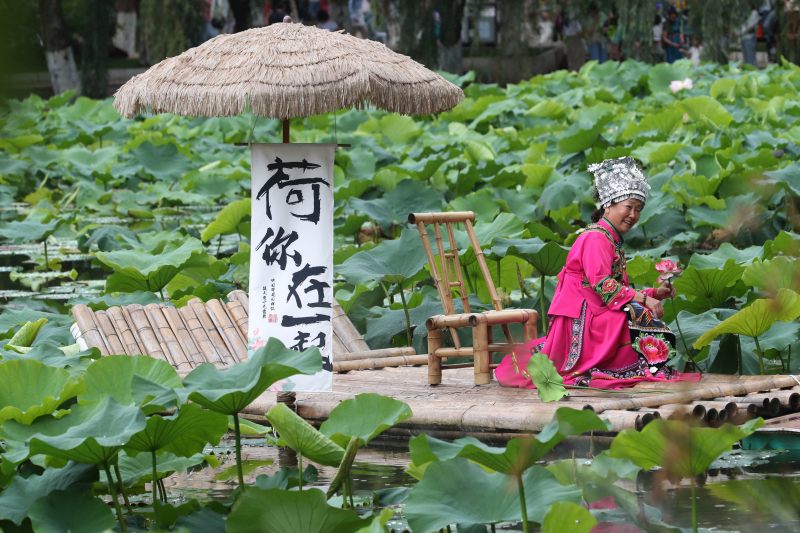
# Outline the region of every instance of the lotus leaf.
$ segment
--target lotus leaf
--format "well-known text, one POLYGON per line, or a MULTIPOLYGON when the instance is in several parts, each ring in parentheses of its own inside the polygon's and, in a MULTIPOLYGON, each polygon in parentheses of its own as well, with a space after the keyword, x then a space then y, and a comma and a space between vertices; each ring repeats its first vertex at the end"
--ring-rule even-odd
POLYGON ((692 265, 685 270, 683 276, 675 281, 674 285, 678 293, 692 296, 707 304, 709 309, 716 307, 725 301, 731 294, 730 288, 740 279, 745 269, 743 265, 738 265, 734 259, 728 259, 722 269, 714 268, 698 268, 692 265))
POLYGON ((556 502, 552 507, 545 517, 542 527, 542 533, 589 533, 595 526, 598 522, 587 509, 570 502, 556 502))
POLYGON ((209 508, 203 510, 179 517, 175 524, 175 532, 184 529, 196 533, 225 533, 225 517, 209 508))
POLYGON ((519 257, 530 263, 538 274, 548 276, 553 276, 559 273, 564 266, 569 249, 552 242, 543 242, 540 238, 526 239, 515 239, 495 238, 491 252, 492 256, 504 257, 508 255, 519 257))
POLYGON ((78 395, 84 391, 83 383, 74 379, 65 369, 48 366, 37 360, 20 359, 0 363, 0 383, 14 384, 14 386, 0 386, 0 425, 10 418, 24 424, 31 424, 37 417, 52 413, 65 401, 78 395))
POLYGON ((114 527, 116 520, 108 505, 100 499, 84 493, 61 490, 54 490, 46 496, 40 498, 33 502, 28 510, 28 514, 33 528, 36 533, 102 533, 114 527))
POLYGON ((7 346, 17 351, 10 351, 2 355, 2 361, 21 360, 36 360, 49 367, 62 368, 66 369, 73 378, 77 379, 82 377, 93 359, 101 358, 100 350, 94 347, 80 352, 78 344, 58 347, 48 342, 42 342, 31 348, 26 348, 7 346))
POLYGON ((558 372, 553 363, 548 356, 540 352, 533 354, 529 361, 526 369, 533 383, 536 387, 539 398, 544 402, 556 401, 569 394, 563 384, 563 378, 558 372))
POLYGON ((159 291, 168 284, 171 279, 183 269, 201 265, 208 260, 201 242, 197 239, 191 238, 181 242, 175 242, 163 241, 151 251, 139 250, 124 250, 108 252, 100 252, 96 254, 98 260, 116 271, 109 277, 106 287, 107 292, 159 291))
POLYGON ((299 454, 311 461, 327 466, 339 466, 344 455, 344 449, 314 428, 290 409, 284 404, 279 403, 268 412, 266 416, 272 426, 276 429, 282 441, 299 454))
MULTIPOLYGON (((273 488, 277 488, 287 490, 298 486, 299 480, 298 469, 284 466, 271 477, 263 474, 256 477, 255 486, 263 490, 268 490, 273 488)), ((308 484, 315 483, 318 479, 318 470, 312 465, 308 465, 303 472, 303 480, 304 484, 308 484)))
MULTIPOLYGON (((141 453, 134 456, 128 455, 124 449, 118 454, 118 464, 123 484, 126 488, 138 485, 142 488, 153 479, 153 466, 150 454, 141 453)), ((166 451, 156 455, 156 474, 159 479, 164 479, 175 473, 181 473, 207 462, 213 467, 220 466, 219 462, 214 460, 214 456, 198 453, 184 458, 166 451)), ((108 482, 105 473, 101 469, 100 474, 100 481, 107 486, 108 482)))
POLYGON ((236 501, 226 522, 226 533, 354 533, 368 526, 373 520, 380 520, 380 517, 362 519, 354 511, 338 509, 328 505, 324 493, 318 489, 312 489, 299 492, 291 492, 278 489, 262 490, 254 488, 245 492, 236 501))
POLYGON ((765 422, 759 418, 749 421, 740 427, 725 424, 720 428, 693 428, 681 421, 665 420, 655 420, 650 423, 640 432, 633 430, 624 430, 613 440, 609 455, 618 458, 627 458, 645 470, 659 466, 676 475, 692 478, 707 469, 720 454, 731 449, 733 444, 751 434, 765 422))
POLYGON ((346 400, 335 407, 330 413, 328 419, 320 426, 320 433, 328 437, 342 448, 346 447, 351 437, 358 437, 364 445, 385 430, 413 416, 410 408, 406 403, 378 394, 358 394, 354 398, 346 400))
POLYGON ((85 402, 98 400, 108 396, 123 405, 142 405, 147 415, 165 408, 173 409, 178 398, 170 389, 183 387, 180 377, 172 366, 165 361, 143 355, 129 356, 121 354, 102 357, 89 366, 84 377, 86 390, 79 396, 79 400, 85 402), (149 396, 158 397, 159 402, 147 401, 149 396), (136 388, 134 393, 134 383, 136 388))
POLYGON ((225 235, 237 232, 241 233, 240 226, 243 220, 251 214, 251 199, 245 199, 229 203, 223 210, 219 212, 214 220, 206 227, 201 235, 201 239, 206 242, 218 235, 225 235))
POLYGON ((442 204, 441 199, 436 191, 424 183, 413 179, 408 179, 400 182, 395 189, 385 194, 382 198, 371 200, 366 200, 358 198, 352 198, 348 201, 354 209, 367 215, 378 223, 386 234, 390 233, 391 224, 405 224, 408 218, 408 214, 414 212, 423 212, 440 211, 442 204))
POLYGON ((163 417, 154 413, 148 418, 145 429, 131 437, 125 449, 131 452, 153 452, 161 450, 185 457, 201 453, 207 444, 214 446, 219 444, 220 439, 228 430, 227 417, 216 412, 204 410, 197 404, 188 403, 182 405, 175 415, 163 417))
POLYGON ((417 230, 405 229, 399 239, 384 242, 379 246, 373 249, 355 254, 341 264, 336 267, 336 272, 344 276, 347 280, 356 285, 365 284, 371 281, 399 284, 411 279, 421 271, 427 262, 424 250, 417 230))
POLYGON ((112 461, 116 455, 134 434, 144 429, 146 425, 145 415, 138 407, 121 405, 111 398, 106 398, 84 405, 76 405, 71 408, 71 413, 59 419, 50 419, 43 417, 24 429, 15 421, 6 421, 1 428, 4 436, 28 434, 24 441, 28 443, 30 455, 44 454, 63 459, 98 465, 112 461))
MULTIPOLYGON (((451 460, 435 461, 429 465, 422 480, 412 489, 403 512, 412 531, 429 532, 437 531, 451 523, 495 523, 522 519, 519 494, 514 478, 498 472, 491 474, 464 458, 456 458, 451 460)), ((580 490, 575 487, 562 487, 552 474, 543 468, 534 466, 522 475, 528 519, 541 524, 547 512, 555 502, 568 501, 576 504, 580 502, 580 490)))
MULTIPOLYGON (((261 425, 249 420, 240 417, 239 421, 241 434, 246 435, 265 435, 271 431, 270 427, 261 425)), ((235 429, 235 423, 232 415, 228 415, 228 429, 232 431, 235 429)))
POLYGON ((678 80, 682 81, 685 79, 691 77, 692 72, 691 65, 684 61, 680 61, 672 64, 660 63, 650 69, 647 80, 650 91, 654 93, 659 92, 668 92, 670 89, 670 82, 678 80))
POLYGON ((93 482, 98 480, 98 469, 93 465, 70 462, 62 469, 48 468, 40 475, 32 475, 28 477, 16 476, 9 487, 0 492, 0 515, 5 520, 10 520, 19 526, 28 514, 29 507, 36 501, 54 491, 66 490, 79 492, 85 492, 91 490, 93 482))
POLYGON ((776 295, 780 289, 789 289, 795 292, 800 292, 800 262, 784 257, 777 257, 773 259, 761 262, 753 262, 745 271, 742 279, 746 284, 754 286, 770 295, 776 295))
POLYGON ((190 372, 183 380, 183 385, 189 394, 188 399, 208 409, 227 415, 236 415, 278 380, 284 379, 297 374, 311 375, 322 370, 322 359, 318 349, 313 347, 299 353, 286 347, 278 339, 270 338, 266 345, 258 350, 245 362, 237 364, 226 370, 220 370, 210 363, 202 364, 190 372))

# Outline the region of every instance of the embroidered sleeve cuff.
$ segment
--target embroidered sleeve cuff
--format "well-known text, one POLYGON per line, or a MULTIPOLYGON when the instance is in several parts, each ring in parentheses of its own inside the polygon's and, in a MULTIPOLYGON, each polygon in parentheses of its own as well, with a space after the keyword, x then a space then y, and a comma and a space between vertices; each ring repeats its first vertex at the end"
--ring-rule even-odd
POLYGON ((610 309, 615 310, 619 310, 626 304, 632 301, 634 297, 635 290, 625 286, 621 286, 620 290, 611 301, 605 303, 610 309))
POLYGON ((593 286, 594 291, 599 294, 602 299, 604 304, 610 307, 614 307, 619 299, 624 293, 627 297, 623 301, 627 301, 632 298, 632 294, 628 296, 629 289, 625 286, 618 282, 610 276, 608 276, 601 279, 597 284, 593 286))

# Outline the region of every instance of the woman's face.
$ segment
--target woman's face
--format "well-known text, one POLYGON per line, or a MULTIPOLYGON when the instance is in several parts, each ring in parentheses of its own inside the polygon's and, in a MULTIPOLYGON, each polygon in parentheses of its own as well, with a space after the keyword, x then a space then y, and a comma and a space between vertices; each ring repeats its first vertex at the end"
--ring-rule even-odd
POLYGON ((641 201, 637 199, 627 199, 605 208, 604 216, 614 227, 620 234, 626 233, 638 222, 643 205, 641 201))

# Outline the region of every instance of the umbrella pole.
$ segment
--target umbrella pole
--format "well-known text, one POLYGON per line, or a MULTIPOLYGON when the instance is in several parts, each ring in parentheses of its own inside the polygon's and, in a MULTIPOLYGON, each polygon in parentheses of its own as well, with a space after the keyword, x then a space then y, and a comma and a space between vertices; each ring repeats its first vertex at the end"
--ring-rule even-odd
POLYGON ((283 122, 283 143, 290 143, 290 119, 284 119, 283 122))

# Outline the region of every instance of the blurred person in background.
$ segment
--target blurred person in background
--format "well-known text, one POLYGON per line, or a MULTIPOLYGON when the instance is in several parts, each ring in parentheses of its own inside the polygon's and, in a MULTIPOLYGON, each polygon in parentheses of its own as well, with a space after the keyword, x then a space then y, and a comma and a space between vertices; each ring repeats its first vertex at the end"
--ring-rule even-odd
POLYGON ((683 49, 684 38, 681 25, 678 19, 678 10, 671 6, 668 11, 667 20, 663 29, 661 42, 663 47, 666 51, 666 59, 667 63, 673 63, 682 57, 681 47, 683 49))
POLYGON ((756 55, 757 32, 760 21, 760 17, 758 11, 755 7, 755 3, 751 2, 751 10, 749 15, 741 30, 742 34, 741 46, 742 48, 743 62, 753 66, 758 67, 756 55))
POLYGON ((270 13, 267 24, 268 26, 277 23, 282 23, 284 18, 284 17, 288 15, 288 11, 287 2, 284 0, 273 0, 273 9, 272 13, 270 13))
POLYGON ((588 9, 588 17, 585 24, 586 28, 584 36, 588 49, 590 60, 595 60, 599 63, 604 63, 608 58, 608 52, 606 46, 606 39, 603 30, 604 22, 605 17, 595 2, 590 2, 588 9))
POLYGON ((577 71, 582 67, 586 60, 586 55, 584 46, 581 40, 582 26, 575 14, 574 8, 569 2, 567 7, 561 10, 559 17, 564 38, 567 54, 568 68, 572 71, 577 71))
POLYGON ((316 26, 317 28, 334 32, 339 30, 339 25, 334 21, 330 19, 330 16, 327 10, 319 9, 316 14, 317 22, 316 26))
POLYGON ((661 41, 663 32, 663 19, 658 13, 655 16, 652 32, 653 55, 655 58, 660 57, 665 60, 661 41))

